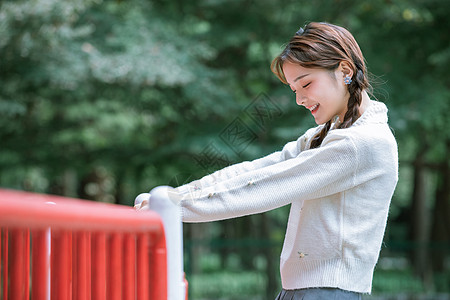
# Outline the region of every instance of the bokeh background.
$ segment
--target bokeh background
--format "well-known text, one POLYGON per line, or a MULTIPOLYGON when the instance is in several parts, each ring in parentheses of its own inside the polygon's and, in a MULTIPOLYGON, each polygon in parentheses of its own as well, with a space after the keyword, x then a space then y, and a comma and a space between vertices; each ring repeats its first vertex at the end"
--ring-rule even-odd
MULTIPOLYGON (((132 205, 136 195, 159 185, 177 186, 233 163, 254 159, 281 149, 286 142, 294 140, 315 123, 308 112, 295 104, 294 94, 270 72, 269 64, 299 27, 310 21, 326 21, 346 27, 355 35, 366 57, 374 88, 374 96, 389 107, 390 124, 398 142, 400 158, 400 178, 391 206, 388 225, 373 283, 373 295, 364 299, 450 299, 450 131, 449 127, 450 95, 450 0, 383 0, 361 1, 339 0, 296 1, 250 0, 64 0, 2 0, 0 7, 0 187, 10 188, 127 205, 132 205)), ((284 207, 268 213, 219 222, 185 225, 185 267, 190 286, 190 299, 273 299, 280 288, 279 259, 289 208, 284 207)))

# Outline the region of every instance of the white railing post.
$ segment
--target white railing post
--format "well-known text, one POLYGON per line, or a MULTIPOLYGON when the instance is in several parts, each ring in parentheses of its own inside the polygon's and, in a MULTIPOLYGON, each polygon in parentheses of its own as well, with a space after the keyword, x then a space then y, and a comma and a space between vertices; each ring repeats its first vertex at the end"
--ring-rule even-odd
POLYGON ((158 213, 162 219, 165 231, 167 254, 167 268, 168 300, 185 300, 185 289, 183 266, 183 236, 181 214, 181 209, 177 202, 170 198, 169 194, 173 188, 166 186, 158 186, 150 191, 150 194, 147 193, 141 194, 136 198, 135 203, 139 203, 144 200, 149 200, 149 205, 150 209, 158 213))

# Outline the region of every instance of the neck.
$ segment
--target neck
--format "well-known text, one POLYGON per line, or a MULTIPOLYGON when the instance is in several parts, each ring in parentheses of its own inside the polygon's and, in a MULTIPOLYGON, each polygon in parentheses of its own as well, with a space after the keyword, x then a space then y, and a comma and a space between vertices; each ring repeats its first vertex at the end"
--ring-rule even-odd
POLYGON ((362 99, 361 104, 359 108, 359 112, 361 116, 362 115, 370 104, 370 98, 366 90, 363 90, 362 95, 362 99))
MULTIPOLYGON (((370 98, 367 92, 364 90, 361 95, 362 95, 362 98, 361 103, 359 109, 359 115, 361 116, 366 110, 370 104, 370 98)), ((335 122, 335 127, 339 127, 342 123, 342 120, 344 120, 345 112, 341 115, 335 116, 335 117, 332 121, 334 124, 335 122)))

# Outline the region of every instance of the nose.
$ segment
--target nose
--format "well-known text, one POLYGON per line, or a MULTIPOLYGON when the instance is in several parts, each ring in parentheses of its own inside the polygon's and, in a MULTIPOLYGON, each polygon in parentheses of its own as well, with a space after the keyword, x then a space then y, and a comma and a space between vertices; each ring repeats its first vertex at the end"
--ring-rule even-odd
POLYGON ((296 96, 296 101, 297 105, 302 106, 304 105, 305 99, 302 95, 298 94, 296 96))

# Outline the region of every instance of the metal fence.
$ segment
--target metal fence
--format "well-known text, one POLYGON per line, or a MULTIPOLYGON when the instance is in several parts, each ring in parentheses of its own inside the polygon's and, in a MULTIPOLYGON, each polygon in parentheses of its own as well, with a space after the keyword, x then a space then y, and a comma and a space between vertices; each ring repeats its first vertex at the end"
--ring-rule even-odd
MULTIPOLYGON (((188 295, 183 291, 175 293, 169 289, 170 270, 167 255, 168 250, 165 232, 164 223, 159 214, 153 211, 137 212, 130 207, 45 195, 0 189, 0 219, 1 239, 0 256, 1 265, 0 298, 17 300, 26 299, 62 299, 131 299, 148 300, 167 299, 182 299, 188 295)), ((181 277, 176 287, 180 291, 181 277)), ((177 274, 182 274, 182 268, 177 274)))

